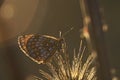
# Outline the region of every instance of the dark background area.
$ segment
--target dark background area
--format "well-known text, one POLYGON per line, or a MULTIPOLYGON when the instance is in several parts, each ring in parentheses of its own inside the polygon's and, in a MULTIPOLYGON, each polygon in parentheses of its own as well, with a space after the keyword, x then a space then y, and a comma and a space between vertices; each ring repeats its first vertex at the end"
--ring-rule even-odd
POLYGON ((120 56, 119 52, 120 54, 120 48, 119 50, 120 46, 120 41, 119 43, 120 39, 120 35, 119 26, 120 26, 119 22, 120 16, 119 17, 120 11, 119 6, 120 8, 119 3, 119 1, 114 2, 113 0, 109 0, 109 2, 105 0, 102 0, 102 5, 104 8, 104 12, 106 21, 108 25, 108 32, 106 34, 106 41, 108 50, 110 63, 113 69, 114 67, 116 70, 117 75, 120 77, 120 66, 119 59, 120 61, 120 56))
MULTIPOLYGON (((3 37, 1 37, 0 38, 1 39, 3 38, 3 41, 0 42, 0 80, 25 80, 26 77, 30 75, 33 75, 40 76, 38 70, 39 68, 43 68, 45 66, 43 65, 39 65, 34 62, 24 55, 22 51, 19 48, 17 42, 17 36, 25 34, 30 34, 34 33, 45 34, 57 37, 59 37, 59 31, 63 31, 61 32, 64 33, 70 29, 72 27, 74 27, 74 29, 65 36, 68 46, 70 54, 73 49, 74 48, 78 48, 79 44, 80 36, 80 30, 82 27, 82 18, 79 4, 79 0, 48 0, 44 1, 40 0, 35 3, 34 0, 32 3, 32 0, 20 1, 21 3, 17 3, 17 2, 13 0, 14 5, 15 3, 19 4, 19 7, 17 7, 14 9, 18 10, 15 14, 16 16, 13 17, 18 17, 17 19, 13 18, 10 20, 8 20, 1 18, 0 23, 8 24, 4 26, 7 27, 3 29, 0 25, 0 30, 3 37), (37 7, 34 11, 34 17, 33 15, 31 19, 31 15, 30 15, 27 17, 19 18, 19 15, 16 15, 16 14, 20 14, 21 17, 22 14, 22 16, 30 14, 29 10, 30 11, 31 10, 32 11, 31 7, 33 2, 34 2, 34 5, 37 5, 37 7), (10 36, 6 34, 6 35, 3 33, 9 33, 9 22, 7 21, 11 21, 10 26, 16 26, 20 25, 17 30, 16 27, 10 27, 11 28, 17 32, 15 33, 14 34, 14 35, 10 33, 13 36, 9 38, 6 38, 10 36), (25 19, 29 19, 30 17, 31 21, 28 21, 28 25, 24 25, 27 23, 25 19), (27 7, 26 10, 23 8, 21 9, 20 7, 27 7), (14 24, 19 24, 17 25, 12 25, 14 24), (27 3, 23 5, 23 3, 27 3), (28 10, 29 13, 28 14, 27 11, 28 10), (30 6, 26 5, 29 4, 30 6), (23 23, 19 23, 22 22, 23 20, 23 23), (27 27, 24 29, 22 28, 27 27), (21 13, 18 12, 20 11, 21 13), (5 41, 4 39, 5 37, 5 41)), ((109 55, 109 59, 111 67, 112 68, 116 69, 116 75, 120 77, 120 62, 119 64, 120 58, 120 49, 119 51, 120 45, 120 33, 119 29, 120 23, 119 25, 120 13, 120 8, 119 10, 120 4, 119 6, 120 1, 109 0, 109 2, 106 0, 101 0, 100 2, 102 6, 104 9, 104 16, 106 20, 105 20, 108 25, 108 30, 105 34, 106 42, 109 55)), ((13 3, 9 1, 8 1, 7 3, 13 3)), ((2 24, 1 24, 2 26, 4 25, 2 24)))

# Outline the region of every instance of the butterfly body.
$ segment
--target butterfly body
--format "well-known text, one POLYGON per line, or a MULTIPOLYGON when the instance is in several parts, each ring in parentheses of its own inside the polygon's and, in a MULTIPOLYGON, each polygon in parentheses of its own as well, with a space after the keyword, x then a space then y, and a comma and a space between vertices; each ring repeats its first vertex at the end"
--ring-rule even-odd
POLYGON ((62 48, 63 39, 61 38, 56 38, 51 36, 45 35, 34 34, 34 36, 32 33, 31 35, 27 35, 19 36, 18 39, 18 43, 21 50, 30 58, 34 61, 38 63, 38 64, 45 63, 57 52, 55 51, 60 51, 62 48))

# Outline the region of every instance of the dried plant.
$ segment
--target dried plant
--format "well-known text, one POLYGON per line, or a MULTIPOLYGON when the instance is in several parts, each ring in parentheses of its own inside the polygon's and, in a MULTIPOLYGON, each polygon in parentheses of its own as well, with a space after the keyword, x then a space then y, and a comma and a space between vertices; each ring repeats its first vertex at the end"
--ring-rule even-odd
POLYGON ((96 68, 94 64, 93 64, 95 60, 95 56, 96 57, 93 51, 90 55, 89 55, 85 61, 83 60, 85 56, 85 52, 86 48, 84 47, 83 46, 82 42, 83 44, 82 40, 80 43, 80 47, 78 52, 77 54, 75 49, 74 48, 73 56, 69 56, 71 55, 67 53, 66 44, 63 49, 63 53, 59 53, 54 56, 51 62, 46 63, 45 66, 49 67, 47 68, 49 72, 47 72, 41 69, 39 71, 43 78, 41 78, 34 76, 34 79, 37 80, 97 80, 95 73, 96 73, 96 68))

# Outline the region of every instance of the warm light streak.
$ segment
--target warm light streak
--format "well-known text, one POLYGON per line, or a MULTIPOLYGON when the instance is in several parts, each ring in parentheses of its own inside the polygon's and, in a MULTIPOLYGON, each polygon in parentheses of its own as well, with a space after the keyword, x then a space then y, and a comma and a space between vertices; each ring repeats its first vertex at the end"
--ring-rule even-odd
POLYGON ((5 19, 11 19, 14 15, 14 6, 11 4, 6 4, 2 6, 1 9, 1 17, 3 17, 5 19))

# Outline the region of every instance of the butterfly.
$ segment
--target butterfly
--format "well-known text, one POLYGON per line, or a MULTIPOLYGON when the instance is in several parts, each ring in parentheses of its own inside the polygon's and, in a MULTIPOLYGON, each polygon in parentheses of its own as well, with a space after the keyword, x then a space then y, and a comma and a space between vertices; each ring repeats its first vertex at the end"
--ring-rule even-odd
POLYGON ((27 56, 35 62, 37 62, 39 64, 45 63, 49 61, 54 55, 56 52, 56 51, 60 52, 62 48, 62 44, 64 43, 64 39, 62 38, 58 38, 51 36, 46 35, 34 34, 30 34, 28 35, 23 35, 18 37, 18 43, 20 48, 25 54, 27 56))

